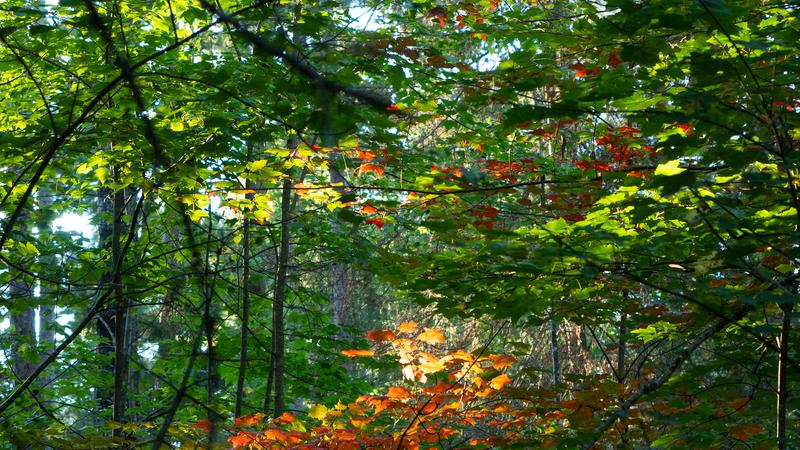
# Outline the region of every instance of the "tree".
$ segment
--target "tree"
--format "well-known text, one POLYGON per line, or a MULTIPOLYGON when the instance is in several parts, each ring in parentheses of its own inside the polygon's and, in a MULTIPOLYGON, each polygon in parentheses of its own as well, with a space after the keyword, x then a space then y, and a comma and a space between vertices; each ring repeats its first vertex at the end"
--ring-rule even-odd
POLYGON ((0 6, 0 167, 0 282, 10 328, 3 331, 12 365, 0 387, 3 437, 9 442, 57 447, 92 440, 94 446, 143 437, 154 445, 235 437, 283 440, 294 445, 315 439, 300 427, 315 427, 331 440, 425 444, 433 438, 461 446, 796 447, 796 332, 798 195, 797 8, 788 3, 653 0, 502 2, 302 2, 156 0, 151 2, 11 0, 0 6), (358 316, 359 300, 377 292, 387 314, 366 338, 399 351, 399 356, 369 359, 358 316), (51 226, 67 210, 86 216, 102 240, 95 245, 51 226), (443 400, 456 389, 501 408, 496 423, 484 407, 457 409, 466 421, 455 421, 443 400), (445 352, 436 327, 446 328, 494 357, 445 352), (248 415, 274 394, 274 422, 248 415), (57 305, 64 325, 34 326, 47 321, 46 305, 57 305), (516 416, 523 431, 515 435, 479 431, 508 428, 516 416), (453 375, 468 360, 470 379, 453 375), (359 397, 376 388, 388 398, 359 397), (379 427, 401 424, 392 437, 379 427), (531 347, 538 335, 551 344, 531 347), (241 416, 231 427, 229 409, 241 416), (501 357, 512 351, 518 366, 501 357))

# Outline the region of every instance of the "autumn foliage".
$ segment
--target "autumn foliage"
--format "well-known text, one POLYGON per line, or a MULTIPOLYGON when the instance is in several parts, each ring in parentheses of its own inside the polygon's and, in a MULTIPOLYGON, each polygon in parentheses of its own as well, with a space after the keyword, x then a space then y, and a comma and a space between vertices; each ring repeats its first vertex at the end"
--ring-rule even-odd
POLYGON ((277 420, 263 421, 263 415, 249 416, 236 419, 229 441, 234 448, 261 449, 292 448, 302 449, 419 448, 437 447, 443 443, 490 447, 522 441, 522 429, 535 429, 552 420, 537 414, 530 395, 515 387, 509 371, 517 360, 511 355, 486 353, 486 347, 474 353, 463 350, 445 350, 446 340, 444 333, 436 328, 420 328, 415 322, 405 322, 393 330, 380 329, 367 332, 366 337, 375 342, 376 351, 363 349, 343 350, 343 354, 350 357, 395 357, 400 364, 403 377, 402 383, 381 389, 379 394, 364 395, 349 403, 340 402, 332 407, 312 405, 303 418, 286 414, 277 420))

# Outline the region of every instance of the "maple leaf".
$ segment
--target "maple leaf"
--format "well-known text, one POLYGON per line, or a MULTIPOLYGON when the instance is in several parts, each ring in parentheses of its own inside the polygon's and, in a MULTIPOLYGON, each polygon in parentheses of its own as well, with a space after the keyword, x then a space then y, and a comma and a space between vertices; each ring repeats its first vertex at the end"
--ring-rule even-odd
POLYGON ((203 430, 210 430, 212 426, 212 422, 206 419, 200 419, 194 426, 195 428, 203 430))
POLYGON ((265 416, 263 413, 258 413, 240 417, 234 418, 234 426, 238 428, 240 427, 256 425, 262 421, 265 416))
POLYGON ((445 342, 445 337, 442 331, 436 329, 430 328, 426 328, 424 332, 419 335, 416 339, 425 343, 432 344, 437 344, 445 342))
POLYGON ((357 157, 365 161, 372 161, 377 155, 375 152, 364 150, 357 150, 357 157))
POLYGON ((691 124, 689 123, 675 123, 675 127, 676 125, 685 135, 689 135, 693 134, 693 128, 691 124))
POLYGON ((397 399, 401 400, 411 398, 411 391, 403 387, 396 386, 388 387, 387 396, 388 397, 393 399, 397 399))
POLYGON ((491 388, 496 390, 500 390, 506 385, 512 381, 508 375, 504 374, 500 374, 492 379, 489 384, 491 388))
POLYGON ((380 166, 372 164, 362 164, 359 168, 359 174, 363 174, 368 172, 372 172, 376 174, 376 176, 381 177, 384 173, 384 168, 380 166))
POLYGON ((403 333, 412 333, 416 330, 418 325, 417 323, 413 321, 408 321, 410 322, 403 322, 397 327, 397 331, 403 333))
POLYGON ((241 430, 237 435, 228 437, 228 440, 234 448, 244 447, 244 446, 249 444, 254 441, 254 436, 249 431, 241 430))
POLYGON ((354 349, 350 349, 346 350, 342 350, 341 353, 346 356, 351 357, 370 357, 374 356, 374 351, 370 350, 354 349))
POLYGON ((378 230, 382 230, 382 229, 385 224, 385 220, 381 218, 377 217, 373 218, 371 218, 365 221, 366 224, 371 224, 375 226, 378 230))
POLYGON ((273 422, 277 424, 285 424, 292 423, 296 421, 296 418, 292 414, 288 412, 284 412, 280 417, 273 419, 273 422))
POLYGON ((309 417, 319 420, 323 420, 327 416, 328 410, 326 406, 319 404, 315 404, 311 409, 308 414, 309 417))
POLYGON ((616 52, 612 53, 608 56, 608 63, 610 66, 615 68, 619 66, 622 62, 619 56, 616 52))
POLYGON ((361 214, 365 214, 365 215, 378 213, 377 212, 378 210, 374 207, 370 205, 364 205, 357 211, 361 214))
POLYGON ((730 433, 738 439, 746 442, 750 437, 763 431, 763 427, 759 424, 740 424, 735 426, 730 429, 730 433))
POLYGON ((497 355, 492 357, 493 365, 494 368, 499 370, 505 367, 509 367, 513 365, 513 363, 517 361, 513 356, 507 355, 497 355))
POLYGON ((576 71, 575 72, 575 78, 585 78, 588 74, 586 69, 584 65, 581 63, 576 63, 569 66, 568 69, 576 71))
POLYGON ((394 332, 390 330, 380 329, 375 330, 371 330, 366 333, 366 338, 378 342, 396 339, 396 336, 394 332))

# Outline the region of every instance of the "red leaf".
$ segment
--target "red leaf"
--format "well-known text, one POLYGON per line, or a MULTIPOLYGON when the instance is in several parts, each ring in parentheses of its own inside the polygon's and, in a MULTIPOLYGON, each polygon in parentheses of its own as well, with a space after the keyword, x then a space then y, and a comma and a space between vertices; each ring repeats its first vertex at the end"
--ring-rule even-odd
POLYGON ((205 419, 200 419, 194 426, 199 429, 204 430, 210 430, 212 425, 212 424, 209 420, 205 419))
POLYGON ((587 72, 583 64, 581 63, 577 63, 570 65, 568 68, 575 71, 575 78, 584 78, 587 76, 587 72))
POLYGON ((622 62, 619 56, 616 52, 609 54, 608 60, 608 64, 613 67, 615 68, 619 66, 622 62))
POLYGON ((375 330, 371 330, 366 333, 366 338, 378 342, 396 339, 396 336, 394 332, 390 330, 380 329, 375 330))
POLYGON ((385 223, 385 220, 381 218, 377 217, 373 218, 371 218, 365 221, 366 224, 371 224, 378 228, 378 230, 382 230, 383 227, 385 223))
POLYGON ((676 126, 678 126, 684 134, 689 135, 693 133, 693 129, 691 124, 689 123, 676 123, 676 126))

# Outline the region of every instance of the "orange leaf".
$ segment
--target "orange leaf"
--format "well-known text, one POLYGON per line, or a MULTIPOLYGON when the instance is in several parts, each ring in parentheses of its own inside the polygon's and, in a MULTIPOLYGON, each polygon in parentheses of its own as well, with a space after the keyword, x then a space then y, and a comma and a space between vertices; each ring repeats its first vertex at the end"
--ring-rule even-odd
POLYGON ((240 427, 258 425, 265 416, 261 413, 257 413, 246 416, 235 418, 234 423, 234 427, 240 427))
POLYGON ((359 168, 359 175, 368 172, 372 172, 376 174, 376 176, 381 177, 384 173, 384 168, 380 166, 372 164, 362 164, 359 168))
POLYGON ((417 323, 413 321, 409 321, 411 322, 403 322, 397 327, 397 331, 403 333, 413 333, 417 328, 417 323))
POLYGON ((490 382, 490 387, 496 390, 499 390, 512 381, 510 377, 505 374, 501 374, 493 378, 490 382))
POLYGON ((370 205, 363 205, 358 212, 362 214, 373 214, 377 213, 377 209, 374 207, 370 205))
POLYGON ((363 150, 357 150, 357 157, 365 161, 370 161, 376 157, 377 155, 375 152, 363 150))
POLYGON ((392 340, 396 338, 396 336, 394 332, 390 330, 379 329, 377 330, 372 330, 366 333, 366 338, 373 341, 379 342, 383 341, 392 340))
POLYGON ((370 350, 352 349, 342 350, 341 353, 346 356, 351 357, 370 357, 374 356, 374 351, 370 350))
POLYGON ((295 417, 290 413, 288 412, 284 412, 280 417, 273 419, 273 422, 277 424, 285 424, 292 423, 296 421, 295 417))
POLYGON ((509 367, 513 365, 513 363, 517 361, 514 357, 507 355, 497 355, 492 357, 493 363, 493 367, 498 370, 505 367, 509 367))
POLYGON ((249 444, 254 440, 253 435, 249 432, 242 430, 237 435, 228 437, 228 440, 234 448, 243 447, 249 444))
POLYGON ((445 337, 441 330, 430 328, 426 328, 424 332, 420 334, 417 338, 417 340, 430 344, 436 344, 445 342, 445 337))
POLYGON ((401 387, 397 386, 393 386, 388 389, 387 393, 387 397, 400 400, 407 399, 411 397, 411 393, 408 389, 401 387))
POLYGON ((199 429, 204 430, 210 430, 212 425, 212 424, 209 420, 205 419, 200 419, 194 426, 199 429))

